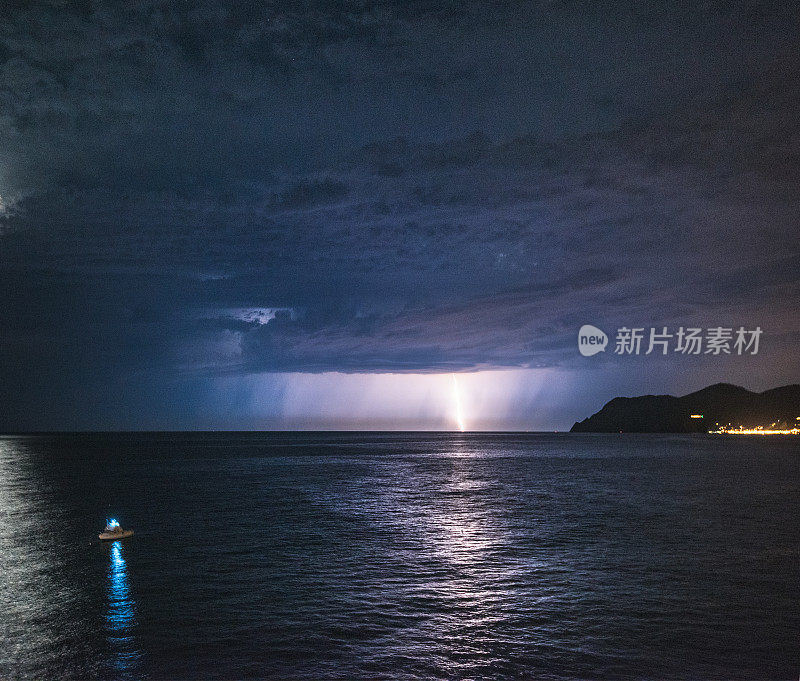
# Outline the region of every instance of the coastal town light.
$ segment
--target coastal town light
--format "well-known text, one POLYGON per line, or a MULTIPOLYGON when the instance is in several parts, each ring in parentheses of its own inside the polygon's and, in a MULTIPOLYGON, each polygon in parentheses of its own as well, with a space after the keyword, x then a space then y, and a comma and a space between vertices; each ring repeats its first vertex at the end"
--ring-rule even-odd
POLYGON ((716 430, 707 431, 711 434, 755 435, 800 435, 800 428, 784 429, 778 429, 770 428, 766 429, 762 427, 750 428, 746 428, 739 426, 738 428, 722 427, 716 430))

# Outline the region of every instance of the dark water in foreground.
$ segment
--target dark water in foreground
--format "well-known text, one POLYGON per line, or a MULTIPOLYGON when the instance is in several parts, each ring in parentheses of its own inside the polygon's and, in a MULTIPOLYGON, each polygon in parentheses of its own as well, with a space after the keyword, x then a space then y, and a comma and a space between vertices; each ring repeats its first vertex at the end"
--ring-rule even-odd
POLYGON ((668 679, 797 679, 800 671, 800 451, 797 439, 729 439, 700 436, 630 436, 364 434, 216 434, 0 437, 0 678, 87 678, 492 679, 505 678, 668 679), (102 546, 95 538, 108 514, 137 532, 126 542, 102 546))

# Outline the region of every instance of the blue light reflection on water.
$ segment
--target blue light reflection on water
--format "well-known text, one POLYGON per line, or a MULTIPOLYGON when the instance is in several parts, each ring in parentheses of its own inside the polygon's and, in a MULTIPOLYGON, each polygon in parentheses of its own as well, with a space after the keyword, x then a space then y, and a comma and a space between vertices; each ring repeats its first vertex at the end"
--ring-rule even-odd
POLYGON ((126 677, 135 673, 140 657, 132 631, 136 627, 135 611, 135 603, 132 597, 129 582, 127 564, 124 557, 121 541, 115 541, 110 544, 108 578, 108 609, 106 617, 108 640, 112 655, 111 662, 116 673, 126 677))

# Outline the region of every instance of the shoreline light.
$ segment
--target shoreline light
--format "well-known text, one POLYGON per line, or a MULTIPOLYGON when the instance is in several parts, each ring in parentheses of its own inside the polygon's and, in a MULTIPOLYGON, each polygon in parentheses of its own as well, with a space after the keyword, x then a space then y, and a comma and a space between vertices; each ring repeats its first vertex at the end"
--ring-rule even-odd
POLYGON ((752 435, 800 435, 800 428, 784 429, 765 429, 761 427, 755 428, 744 428, 740 426, 739 428, 727 428, 723 427, 716 430, 710 430, 708 434, 752 435))

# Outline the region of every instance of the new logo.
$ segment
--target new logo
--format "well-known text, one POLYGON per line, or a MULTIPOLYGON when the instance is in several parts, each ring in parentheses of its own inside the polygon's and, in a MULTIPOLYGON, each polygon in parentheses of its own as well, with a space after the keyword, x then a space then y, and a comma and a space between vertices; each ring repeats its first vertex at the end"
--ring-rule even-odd
POLYGON ((587 357, 592 356, 600 352, 605 351, 608 341, 608 336, 600 329, 592 325, 587 324, 581 327, 578 334, 578 347, 581 354, 587 357))

